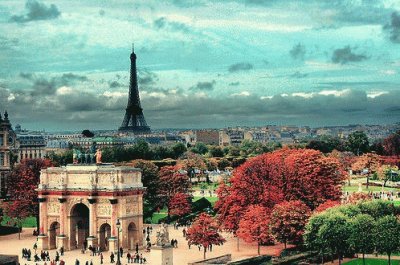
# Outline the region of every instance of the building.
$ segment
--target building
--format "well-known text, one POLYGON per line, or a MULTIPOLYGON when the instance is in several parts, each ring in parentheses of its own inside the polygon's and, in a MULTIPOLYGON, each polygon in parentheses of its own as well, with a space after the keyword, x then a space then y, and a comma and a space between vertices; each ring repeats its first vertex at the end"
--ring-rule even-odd
POLYGON ((219 143, 219 131, 215 130, 197 130, 199 131, 195 131, 195 142, 201 142, 205 144, 214 145, 218 145, 219 143))
POLYGON ((6 196, 7 188, 7 178, 11 170, 12 164, 12 153, 15 147, 16 137, 15 133, 12 129, 11 124, 8 118, 8 114, 6 111, 4 114, 4 120, 0 113, 0 198, 4 198, 6 196))
POLYGON ((28 134, 18 134, 17 137, 16 148, 17 162, 19 163, 21 160, 26 159, 35 159, 44 158, 46 155, 46 146, 47 144, 45 139, 44 136, 40 135, 28 134))
POLYGON ((86 240, 88 246, 99 246, 103 250, 117 251, 118 229, 121 231, 120 246, 126 249, 135 249, 136 244, 142 245, 143 239, 143 197, 144 188, 141 179, 141 170, 131 167, 118 167, 108 164, 85 165, 76 164, 63 167, 54 167, 41 170, 40 183, 38 189, 40 220, 40 233, 38 237, 38 249, 58 249, 63 246, 65 250, 81 249, 86 240), (122 225, 117 229, 117 220, 122 225))
POLYGON ((222 146, 228 146, 232 145, 234 146, 238 146, 243 142, 244 138, 244 130, 240 129, 226 129, 228 130, 223 130, 219 131, 219 145, 222 146))

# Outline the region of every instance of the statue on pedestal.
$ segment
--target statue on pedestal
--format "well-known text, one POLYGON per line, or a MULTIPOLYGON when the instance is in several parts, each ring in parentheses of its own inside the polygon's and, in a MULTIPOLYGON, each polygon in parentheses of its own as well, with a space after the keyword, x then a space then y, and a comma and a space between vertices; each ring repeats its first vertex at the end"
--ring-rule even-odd
POLYGON ((163 246, 169 243, 169 237, 168 228, 167 224, 163 223, 164 224, 161 224, 158 230, 156 235, 157 239, 156 244, 158 246, 163 246))

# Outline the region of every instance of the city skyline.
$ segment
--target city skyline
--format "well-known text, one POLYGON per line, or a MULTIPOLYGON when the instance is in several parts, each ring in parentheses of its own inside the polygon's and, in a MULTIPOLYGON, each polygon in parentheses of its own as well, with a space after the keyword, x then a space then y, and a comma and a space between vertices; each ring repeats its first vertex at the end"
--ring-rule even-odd
POLYGON ((399 122, 400 79, 399 75, 400 57, 397 53, 400 43, 400 4, 395 1, 293 1, 260 0, 200 1, 110 1, 100 4, 96 1, 1 1, 0 6, 0 46, 2 50, 0 57, 0 110, 8 109, 13 125, 20 123, 24 128, 49 130, 116 129, 121 124, 128 97, 130 43, 135 42, 140 94, 144 114, 151 128, 217 128, 233 126, 260 126, 268 124, 286 124, 315 126, 357 124, 387 124, 399 122))

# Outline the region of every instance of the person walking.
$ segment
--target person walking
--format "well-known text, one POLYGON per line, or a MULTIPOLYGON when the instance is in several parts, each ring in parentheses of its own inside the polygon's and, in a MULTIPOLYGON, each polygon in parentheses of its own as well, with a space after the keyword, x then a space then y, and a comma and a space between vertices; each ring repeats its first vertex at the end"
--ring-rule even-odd
POLYGON ((80 263, 78 259, 76 259, 75 264, 76 265, 80 265, 80 263))
POLYGON ((115 257, 113 252, 111 252, 110 259, 110 263, 114 263, 115 261, 114 262, 114 257, 115 257))
POLYGON ((101 260, 100 264, 103 264, 103 255, 104 254, 100 253, 100 262, 101 260))

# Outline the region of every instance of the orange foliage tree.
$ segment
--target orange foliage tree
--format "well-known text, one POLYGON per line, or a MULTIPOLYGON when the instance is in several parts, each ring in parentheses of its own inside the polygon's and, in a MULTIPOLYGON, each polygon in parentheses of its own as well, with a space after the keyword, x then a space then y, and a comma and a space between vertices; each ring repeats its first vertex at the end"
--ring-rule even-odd
POLYGON ((269 226, 270 224, 270 209, 259 205, 251 205, 241 218, 237 232, 238 237, 249 243, 257 242, 257 247, 258 255, 260 255, 260 248, 261 244, 273 243, 273 238, 270 232, 269 226))
POLYGON ((203 247, 204 259, 206 258, 206 253, 208 248, 213 245, 221 245, 226 241, 218 232, 218 225, 214 219, 209 215, 205 213, 201 213, 198 217, 188 229, 186 235, 187 240, 189 245, 194 245, 203 247))
POLYGON ((302 238, 304 231, 305 226, 311 214, 310 208, 301 201, 297 200, 295 201, 285 201, 275 205, 272 211, 271 216, 270 226, 271 232, 275 239, 279 242, 284 243, 285 250, 288 242, 296 244, 302 242, 302 238))
POLYGON ((345 177, 345 174, 336 158, 326 157, 320 152, 315 150, 301 149, 283 149, 264 154, 251 159, 236 169, 228 184, 223 184, 218 191, 219 200, 217 202, 215 207, 218 213, 218 218, 222 227, 234 233, 238 228, 240 218, 250 205, 259 205, 268 209, 272 209, 274 205, 283 201, 298 200, 302 201, 312 210, 328 200, 339 201, 341 196, 341 185, 345 177))
POLYGON ((36 216, 37 224, 37 228, 39 231, 39 217, 38 194, 36 190, 40 180, 40 171, 48 167, 52 166, 52 162, 48 159, 25 159, 13 169, 8 180, 8 192, 10 195, 10 201, 6 207, 6 211, 7 215, 19 223, 24 218, 30 216, 36 216))
POLYGON ((169 214, 167 215, 175 215, 181 217, 191 212, 191 203, 190 205, 191 198, 188 194, 182 193, 176 193, 171 199, 169 202, 168 209, 169 214))

